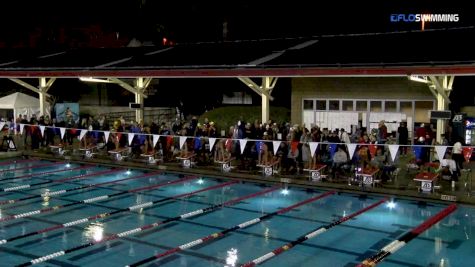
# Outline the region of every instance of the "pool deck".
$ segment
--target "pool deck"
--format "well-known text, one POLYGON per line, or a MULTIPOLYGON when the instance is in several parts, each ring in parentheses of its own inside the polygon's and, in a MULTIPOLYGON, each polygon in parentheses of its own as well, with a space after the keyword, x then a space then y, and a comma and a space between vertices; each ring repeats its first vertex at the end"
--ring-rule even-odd
MULTIPOLYGON (((453 201, 445 200, 455 195, 457 203, 475 205, 475 191, 472 189, 471 195, 463 186, 463 179, 461 178, 452 192, 450 181, 440 181, 441 189, 434 193, 422 193, 417 191, 417 188, 412 179, 413 174, 403 172, 397 180, 405 182, 395 182, 388 184, 384 184, 384 187, 362 187, 345 183, 321 182, 315 182, 309 181, 308 174, 294 175, 279 175, 275 177, 266 177, 259 173, 256 174, 237 170, 233 170, 227 173, 219 171, 218 167, 210 166, 202 166, 194 168, 184 168, 177 163, 166 163, 158 165, 149 165, 144 162, 128 161, 115 162, 111 160, 100 158, 96 158, 93 160, 84 160, 75 156, 62 159, 72 162, 92 164, 91 163, 113 167, 132 168, 147 170, 162 170, 187 174, 197 174, 209 177, 235 179, 246 181, 272 183, 287 183, 291 185, 308 188, 331 189, 335 189, 340 191, 367 194, 389 195, 398 198, 408 198, 420 201, 432 201, 448 203, 453 203, 453 201)), ((41 152, 26 151, 22 152, 0 152, 1 159, 23 156, 34 157, 57 161, 58 157, 50 153, 41 152)), ((475 166, 475 162, 470 162, 467 167, 473 169, 475 166)), ((474 183, 473 175, 471 175, 472 183, 474 183)))

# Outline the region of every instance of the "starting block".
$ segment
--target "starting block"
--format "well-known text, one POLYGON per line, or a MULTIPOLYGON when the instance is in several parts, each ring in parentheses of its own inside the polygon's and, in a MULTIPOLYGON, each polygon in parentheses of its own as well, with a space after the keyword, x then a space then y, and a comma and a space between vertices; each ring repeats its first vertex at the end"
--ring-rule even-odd
POLYGON ((322 175, 322 171, 326 168, 326 165, 320 164, 318 164, 314 166, 314 168, 309 169, 305 169, 303 170, 309 172, 309 181, 317 182, 323 180, 321 179, 326 177, 326 175, 322 175))
POLYGON ((231 161, 235 158, 231 158, 226 160, 220 161, 215 161, 215 163, 216 163, 220 166, 220 170, 223 172, 229 172, 235 167, 231 165, 231 161))
POLYGON ((85 148, 81 148, 79 149, 83 154, 84 157, 88 159, 94 158, 93 157, 96 153, 97 155, 97 152, 98 146, 92 145, 94 146, 89 146, 85 148))
POLYGON ((110 153, 113 160, 117 161, 121 161, 125 158, 127 158, 129 153, 129 148, 124 147, 126 148, 121 148, 108 151, 108 153, 110 153))
POLYGON ((140 156, 146 159, 147 163, 150 164, 156 164, 158 160, 156 158, 155 160, 155 155, 159 154, 157 153, 147 153, 145 154, 141 154, 140 156))
POLYGON ((52 153, 56 155, 63 156, 64 156, 64 153, 68 150, 65 150, 63 145, 59 144, 60 145, 51 145, 49 146, 51 150, 52 153))
POLYGON ((190 168, 197 163, 194 162, 194 157, 197 155, 193 153, 189 153, 189 154, 183 157, 176 157, 180 162, 182 167, 186 168, 190 168))
POLYGON ((267 165, 257 165, 257 166, 262 168, 262 173, 267 177, 271 176, 275 174, 278 174, 278 169, 276 169, 277 161, 276 161, 271 164, 267 165))

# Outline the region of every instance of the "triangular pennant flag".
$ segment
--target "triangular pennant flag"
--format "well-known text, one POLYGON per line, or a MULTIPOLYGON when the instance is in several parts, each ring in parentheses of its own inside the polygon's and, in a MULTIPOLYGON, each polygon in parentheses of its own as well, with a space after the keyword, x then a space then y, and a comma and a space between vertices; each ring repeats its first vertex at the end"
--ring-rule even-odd
POLYGON ((316 150, 318 147, 319 143, 317 142, 309 142, 309 144, 312 158, 315 154, 316 150))
POLYGON ((273 141, 273 147, 274 155, 276 155, 281 143, 281 141, 273 141))
POLYGON ((67 130, 63 127, 60 127, 60 133, 61 139, 63 139, 65 134, 65 130, 67 130))
POLYGON ((44 134, 45 126, 40 125, 39 128, 40 126, 41 135, 44 136, 44 134))
POLYGON ((111 131, 104 131, 105 141, 105 143, 108 143, 110 132, 111 131))
POLYGON ((160 137, 160 135, 153 135, 153 147, 155 147, 160 137))
POLYGON ((128 138, 129 146, 132 145, 132 142, 134 138, 135 134, 136 133, 128 133, 128 138))
POLYGON ((241 153, 242 155, 243 153, 248 140, 246 139, 241 139, 239 140, 241 153))
POLYGON ((3 130, 4 126, 5 126, 5 122, 0 122, 0 131, 3 130))
POLYGON ((447 148, 447 146, 435 146, 435 149, 439 160, 441 163, 443 158, 444 160, 444 156, 446 152, 447 148))
POLYGON ((187 137, 185 136, 180 136, 179 144, 180 146, 179 148, 181 149, 186 141, 187 139, 187 137))
POLYGON ((388 145, 390 154, 391 156, 392 161, 394 162, 399 149, 399 145, 392 144, 394 145, 388 145))
POLYGON ((209 145, 209 150, 211 151, 213 149, 216 139, 217 138, 214 138, 210 137, 209 139, 208 137, 209 145))
POLYGON ((353 159, 354 153, 356 149, 357 145, 357 144, 350 143, 348 144, 347 145, 349 156, 350 159, 353 159))
POLYGON ((79 140, 82 140, 85 135, 86 135, 87 131, 88 130, 84 130, 84 129, 80 131, 79 140))
POLYGON ((25 124, 20 124, 20 134, 23 134, 23 132, 25 124))
POLYGON ((369 147, 369 151, 372 158, 374 158, 376 154, 377 146, 373 144, 370 144, 369 147))
POLYGON ((472 147, 463 147, 463 155, 466 161, 469 162, 472 155, 473 149, 472 147))

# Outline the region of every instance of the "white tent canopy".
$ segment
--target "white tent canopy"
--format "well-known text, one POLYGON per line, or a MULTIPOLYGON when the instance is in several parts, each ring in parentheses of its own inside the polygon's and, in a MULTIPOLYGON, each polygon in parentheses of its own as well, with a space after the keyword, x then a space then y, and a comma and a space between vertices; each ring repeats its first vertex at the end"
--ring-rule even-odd
MULTIPOLYGON (((0 109, 13 109, 14 113, 14 121, 18 116, 19 114, 24 115, 26 114, 30 119, 33 114, 39 116, 40 112, 40 106, 39 99, 19 92, 17 92, 4 97, 0 98, 0 109)), ((46 111, 47 115, 50 115, 50 108, 48 103, 46 103, 46 111)))

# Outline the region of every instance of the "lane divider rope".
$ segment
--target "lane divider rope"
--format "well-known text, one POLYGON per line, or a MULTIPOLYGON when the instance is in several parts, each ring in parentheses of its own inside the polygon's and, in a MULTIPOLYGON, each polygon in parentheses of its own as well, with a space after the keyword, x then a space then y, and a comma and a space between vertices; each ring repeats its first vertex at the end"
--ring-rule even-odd
MULTIPOLYGON (((99 196, 82 200, 76 201, 66 204, 45 208, 33 211, 26 212, 19 214, 9 215, 0 219, 0 222, 9 221, 21 218, 30 216, 49 212, 56 211, 63 208, 84 204, 90 203, 103 200, 110 198, 115 197, 126 194, 131 193, 153 189, 161 186, 180 182, 186 180, 192 179, 196 179, 196 177, 185 177, 185 178, 178 180, 165 182, 165 183, 149 186, 139 188, 106 195, 99 196)), ((161 172, 154 172, 140 175, 140 177, 147 177, 159 174, 161 172)))
MULTIPOLYGON (((29 261, 15 266, 19 267, 30 266, 36 264, 67 254, 83 249, 93 246, 97 244, 105 242, 114 240, 125 236, 137 233, 143 231, 148 230, 173 221, 177 221, 181 220, 183 215, 173 217, 162 221, 158 221, 154 223, 115 234, 112 234, 99 241, 93 241, 75 247, 60 251, 49 254, 29 261)), ((200 212, 195 214, 201 214, 209 212, 228 206, 233 205, 247 199, 259 196, 260 195, 267 194, 280 188, 277 185, 268 189, 254 193, 244 196, 228 201, 218 204, 213 205, 207 208, 199 209, 200 212)), ((237 183, 237 181, 229 182, 230 183, 237 183)))
POLYGON ((153 201, 139 204, 109 212, 94 215, 84 218, 76 219, 76 220, 56 225, 46 228, 32 232, 17 236, 1 240, 0 241, 0 245, 6 244, 6 243, 40 234, 41 234, 59 229, 65 228, 84 223, 91 221, 95 221, 99 219, 103 219, 120 213, 138 210, 138 209, 151 207, 159 203, 162 203, 170 200, 177 199, 194 195, 203 192, 223 187, 237 183, 236 180, 232 182, 224 183, 189 192, 153 201))
POLYGON ((93 165, 83 165, 81 166, 72 168, 68 168, 59 170, 50 171, 34 173, 27 174, 19 176, 4 178, 5 179, 0 179, 0 182, 11 180, 17 180, 21 179, 34 177, 34 178, 42 176, 49 174, 55 173, 68 171, 72 170, 76 170, 81 167, 85 167, 87 166, 92 169, 93 165))
POLYGON ((16 164, 29 162, 33 161, 37 161, 39 160, 35 158, 32 158, 28 159, 24 159, 14 160, 2 162, 0 162, 0 166, 16 164))
POLYGON ((252 219, 234 226, 226 229, 220 232, 214 233, 205 237, 201 238, 195 240, 181 245, 164 252, 141 260, 126 266, 129 267, 135 267, 173 254, 193 247, 222 237, 227 234, 250 226, 271 218, 276 215, 283 214, 292 210, 296 208, 315 201, 334 194, 337 192, 333 191, 330 191, 297 203, 293 205, 287 207, 260 217, 252 219))
POLYGON ((355 266, 360 267, 371 267, 375 266, 385 258, 394 253, 422 233, 456 210, 457 206, 454 204, 452 204, 424 222, 412 230, 406 233, 398 239, 393 241, 384 247, 376 254, 366 259, 362 262, 355 266))
POLYGON ((47 163, 38 165, 28 166, 11 169, 4 169, 0 170, 0 173, 8 172, 12 172, 20 170, 28 169, 39 168, 47 167, 60 164, 64 164, 64 162, 55 162, 53 163, 47 163))
POLYGON ((361 214, 378 206, 382 204, 388 200, 388 198, 385 198, 371 205, 351 214, 331 223, 308 232, 306 234, 302 235, 293 241, 286 244, 266 254, 254 259, 247 263, 242 265, 241 267, 249 267, 258 265, 288 250, 289 250, 297 245, 302 243, 307 240, 315 237, 342 223, 343 223, 361 214))
MULTIPOLYGON (((47 180, 47 181, 30 184, 19 186, 17 187, 20 187, 15 189, 9 188, 2 188, 1 187, 0 192, 17 191, 23 189, 29 188, 35 186, 48 184, 55 183, 61 183, 72 180, 87 179, 89 177, 101 175, 108 174, 116 172, 123 171, 123 169, 109 169, 111 170, 106 170, 87 174, 83 174, 74 176, 71 177, 58 180, 47 180)), ((0 201, 0 205, 8 204, 12 204, 9 202, 13 200, 6 200, 1 202, 0 201)))
POLYGON ((73 168, 69 168, 51 171, 47 171, 43 172, 35 173, 19 176, 14 177, 10 177, 3 179, 0 180, 0 182, 6 181, 9 180, 16 180, 28 178, 34 177, 32 178, 38 178, 45 175, 61 172, 77 170, 88 168, 92 168, 94 166, 88 165, 84 165, 82 166, 75 167, 73 168))

